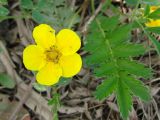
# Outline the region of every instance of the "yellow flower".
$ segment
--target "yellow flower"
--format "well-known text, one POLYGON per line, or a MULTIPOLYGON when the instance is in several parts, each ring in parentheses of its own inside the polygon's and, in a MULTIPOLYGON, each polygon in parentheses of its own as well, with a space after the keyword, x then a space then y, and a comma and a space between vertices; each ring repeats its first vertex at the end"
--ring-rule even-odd
MULTIPOLYGON (((151 19, 150 18, 149 23, 148 21, 145 25, 148 27, 160 27, 160 19, 155 20, 151 19)), ((150 13, 151 13, 158 9, 159 7, 160 9, 160 6, 151 6, 150 9, 150 13)))
POLYGON ((23 62, 25 66, 28 70, 38 71, 38 72, 36 76, 38 83, 45 85, 52 85, 58 82, 60 77, 71 77, 78 73, 80 71, 82 64, 82 60, 79 54, 75 53, 80 49, 81 43, 80 39, 78 36, 75 32, 69 29, 62 29, 56 36, 55 34, 55 30, 53 29, 48 25, 44 24, 41 24, 33 29, 33 38, 35 39, 36 45, 30 45, 25 48, 23 52, 23 62))

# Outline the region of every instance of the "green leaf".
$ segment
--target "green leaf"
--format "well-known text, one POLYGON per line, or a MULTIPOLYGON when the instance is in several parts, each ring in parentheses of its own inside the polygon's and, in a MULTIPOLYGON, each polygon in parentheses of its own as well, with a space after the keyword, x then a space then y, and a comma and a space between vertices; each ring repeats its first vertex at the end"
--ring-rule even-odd
POLYGON ((131 112, 132 106, 132 98, 130 94, 130 92, 126 85, 122 82, 124 80, 120 80, 118 81, 117 90, 117 102, 119 106, 121 115, 123 118, 125 120, 128 118, 129 114, 130 110, 131 112))
POLYGON ((38 23, 45 23, 45 19, 47 19, 45 17, 47 16, 45 16, 38 11, 36 10, 35 9, 32 13, 32 16, 33 20, 34 20, 38 23))
POLYGON ((103 47, 105 44, 100 47, 102 48, 98 48, 94 49, 97 50, 91 55, 86 57, 86 62, 88 65, 95 64, 103 62, 105 58, 109 57, 108 54, 109 53, 107 49, 104 48, 106 47, 103 47))
POLYGON ((115 65, 115 63, 111 61, 111 62, 104 63, 100 64, 100 66, 96 68, 95 68, 94 72, 95 76, 100 77, 105 77, 106 75, 110 75, 115 73, 117 68, 115 65))
POLYGON ((148 35, 149 39, 151 40, 155 47, 159 55, 160 55, 160 42, 158 42, 158 40, 154 37, 149 34, 148 35))
POLYGON ((139 63, 135 61, 125 60, 121 59, 123 60, 118 60, 118 64, 121 70, 124 70, 131 74, 138 76, 140 76, 145 78, 149 78, 153 75, 152 74, 150 69, 145 67, 144 65, 139 63))
POLYGON ((8 3, 8 1, 6 0, 0 0, 0 5, 7 5, 8 3))
POLYGON ((137 5, 138 1, 139 0, 125 0, 128 5, 135 5, 133 6, 137 5))
MULTIPOLYGON (((132 107, 132 96, 131 98, 132 93, 131 89, 127 86, 124 79, 123 78, 122 73, 126 75, 125 77, 130 78, 133 76, 138 77, 142 77, 147 78, 151 76, 151 70, 147 68, 143 65, 137 62, 133 61, 131 57, 139 56, 140 55, 144 54, 145 50, 144 46, 142 44, 138 44, 132 43, 129 41, 131 38, 131 31, 134 27, 132 23, 128 24, 122 25, 122 23, 115 24, 115 26, 111 27, 107 27, 108 24, 110 26, 108 21, 104 21, 104 20, 108 20, 103 16, 100 17, 96 18, 96 20, 91 24, 89 33, 88 34, 87 41, 84 47, 84 50, 88 51, 89 55, 85 60, 86 60, 87 65, 91 66, 94 70, 94 75, 105 79, 102 83, 102 84, 98 86, 95 92, 95 95, 97 99, 103 99, 115 91, 116 91, 117 96, 117 100, 120 110, 121 114, 124 119, 127 119, 130 111, 132 107)), ((137 91, 142 89, 137 89, 136 93, 137 91)), ((135 94, 138 95, 140 94, 135 94)))
POLYGON ((157 9, 153 12, 148 15, 147 17, 153 19, 160 19, 160 8, 157 9))
POLYGON ((6 8, 2 6, 0 6, 0 16, 7 16, 9 14, 9 10, 6 8))
POLYGON ((126 25, 118 26, 117 28, 110 33, 106 34, 106 36, 110 43, 112 47, 114 47, 118 45, 118 46, 122 43, 123 43, 129 39, 130 38, 130 34, 132 26, 132 24, 128 24, 126 25))
POLYGON ((140 44, 123 44, 125 45, 121 45, 117 47, 113 50, 115 56, 118 57, 129 57, 129 56, 133 57, 138 56, 144 54, 145 50, 143 46, 140 44))
POLYGON ((148 16, 150 12, 150 6, 148 5, 146 5, 144 12, 144 16, 148 16))
POLYGON ((36 83, 33 83, 33 86, 37 91, 42 92, 47 91, 46 86, 36 83))
POLYGON ((50 101, 49 99, 48 105, 52 106, 50 105, 52 105, 53 118, 54 120, 58 120, 58 112, 57 114, 59 107, 60 109, 60 95, 57 93, 56 92, 53 96, 53 97, 50 101))
POLYGON ((47 2, 44 0, 38 0, 38 2, 36 6, 35 6, 38 11, 42 11, 47 5, 47 2))
POLYGON ((60 94, 56 93, 52 96, 54 97, 48 101, 48 105, 53 105, 60 106, 60 94))
POLYGON ((116 29, 114 28, 118 25, 119 21, 119 16, 108 17, 100 15, 96 18, 100 20, 100 21, 104 21, 102 24, 102 28, 106 31, 112 31, 114 29, 116 29))
POLYGON ((21 7, 24 9, 29 9, 27 10, 33 9, 33 4, 32 0, 21 0, 20 3, 21 7))
POLYGON ((5 87, 8 88, 14 88, 15 87, 15 83, 13 79, 12 81, 12 79, 9 75, 2 73, 0 73, 0 84, 5 87))
POLYGON ((64 86, 69 84, 71 82, 72 78, 67 78, 61 77, 59 81, 56 85, 60 86, 64 86))
POLYGON ((117 84, 117 81, 115 77, 112 77, 108 79, 103 81, 101 84, 101 85, 98 86, 95 92, 95 94, 94 94, 97 99, 101 100, 107 97, 114 91, 117 84))
POLYGON ((160 27, 149 27, 145 29, 148 31, 151 32, 158 34, 160 34, 160 27))
POLYGON ((142 0, 142 3, 145 4, 152 5, 153 7, 153 5, 157 6, 160 5, 160 4, 159 0, 142 0))
POLYGON ((143 101, 147 101, 151 100, 151 98, 150 93, 148 88, 144 86, 144 84, 139 80, 133 79, 135 78, 128 77, 124 77, 125 82, 128 87, 133 93, 135 95, 142 99, 143 101))

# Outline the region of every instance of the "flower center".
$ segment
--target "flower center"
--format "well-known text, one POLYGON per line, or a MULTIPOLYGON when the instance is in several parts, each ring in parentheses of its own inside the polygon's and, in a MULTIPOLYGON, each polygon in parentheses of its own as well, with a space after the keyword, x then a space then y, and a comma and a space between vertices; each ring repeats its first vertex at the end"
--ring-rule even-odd
POLYGON ((58 63, 59 59, 61 56, 62 55, 61 52, 59 52, 55 46, 51 46, 53 47, 50 47, 50 49, 45 51, 47 61, 51 62, 58 63))

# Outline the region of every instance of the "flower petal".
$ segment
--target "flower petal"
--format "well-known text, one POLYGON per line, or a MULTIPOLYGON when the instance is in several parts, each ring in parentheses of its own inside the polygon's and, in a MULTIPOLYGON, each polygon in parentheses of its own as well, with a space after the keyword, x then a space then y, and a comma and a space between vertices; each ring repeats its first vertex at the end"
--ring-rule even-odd
POLYGON ((41 69, 46 63, 45 59, 44 50, 41 46, 34 45, 30 45, 26 47, 23 52, 23 62, 25 66, 27 69, 36 71, 41 69))
POLYGON ((79 36, 73 31, 69 29, 64 29, 60 31, 56 37, 56 44, 58 48, 61 52, 63 55, 70 55, 75 53, 80 49, 81 43, 79 36))
POLYGON ((40 25, 35 27, 33 31, 33 38, 34 38, 36 43, 38 44, 36 45, 39 45, 45 48, 48 48, 54 45, 55 43, 55 30, 50 27, 49 25, 45 24, 40 24, 40 25))
POLYGON ((160 20, 154 20, 150 19, 150 21, 146 23, 146 26, 149 27, 160 27, 160 20))
POLYGON ((67 56, 63 56, 61 57, 59 62, 62 68, 62 76, 65 77, 71 77, 78 73, 80 70, 82 66, 82 60, 80 55, 76 53, 75 54, 67 56))
POLYGON ((62 69, 61 68, 58 64, 54 64, 53 62, 49 62, 37 73, 36 78, 39 84, 46 85, 52 85, 58 82, 60 77, 61 77, 62 73, 62 69))

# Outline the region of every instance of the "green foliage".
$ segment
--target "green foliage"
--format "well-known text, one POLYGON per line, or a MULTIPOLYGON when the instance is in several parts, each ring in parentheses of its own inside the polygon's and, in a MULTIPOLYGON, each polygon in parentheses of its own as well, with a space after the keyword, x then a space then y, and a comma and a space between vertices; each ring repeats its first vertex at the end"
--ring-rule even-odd
POLYGON ((124 119, 127 119, 129 114, 130 109, 131 111, 132 105, 132 98, 130 92, 130 91, 124 82, 125 81, 121 78, 118 80, 116 93, 117 95, 117 102, 119 106, 121 114, 124 119))
POLYGON ((20 6, 25 9, 32 9, 33 8, 33 4, 32 0, 21 0, 20 2, 20 6))
POLYGON ((30 14, 30 15, 34 21, 40 24, 40 23, 44 23, 48 24, 52 26, 56 29, 58 30, 62 28, 73 27, 73 25, 74 25, 79 22, 80 18, 79 17, 75 12, 76 8, 70 9, 72 8, 68 5, 67 4, 66 0, 39 0, 36 2, 31 1, 33 0, 21 0, 21 9, 23 10, 24 14, 30 14))
POLYGON ((125 0, 128 5, 137 5, 138 2, 143 4, 152 5, 156 5, 154 6, 159 5, 160 5, 160 4, 159 0, 125 0))
POLYGON ((72 78, 67 78, 61 77, 59 81, 56 85, 60 86, 64 86, 69 84, 71 82, 72 78))
POLYGON ((103 98, 108 97, 112 92, 113 94, 113 90, 114 91, 117 84, 117 81, 115 77, 111 77, 108 79, 103 81, 101 85, 98 86, 96 91, 95 94, 96 98, 101 99, 105 99, 103 98))
POLYGON ((160 27, 150 27, 145 29, 149 32, 150 32, 158 34, 160 34, 160 27))
POLYGON ((150 13, 147 17, 153 19, 160 19, 160 8, 150 13))
POLYGON ((33 86, 37 91, 42 92, 47 91, 46 86, 36 83, 33 83, 33 86))
POLYGON ((138 0, 125 0, 128 5, 137 5, 138 0))
POLYGON ((153 33, 159 34, 159 33, 158 29, 159 31, 159 27, 153 27, 144 29, 143 24, 142 26, 139 22, 139 24, 143 30, 145 34, 151 41, 155 47, 158 54, 160 55, 160 44, 158 40, 153 36, 149 33, 151 32, 155 32, 153 33))
POLYGON ((7 0, 0 0, 0 5, 7 5, 8 4, 7 0))
POLYGON ((5 16, 9 14, 9 10, 6 8, 2 6, 0 6, 0 17, 3 16, 5 16))
POLYGON ((152 42, 156 48, 157 51, 160 56, 160 44, 156 38, 148 34, 149 38, 152 42))
POLYGON ((142 0, 142 2, 141 3, 149 5, 156 5, 154 6, 160 5, 160 4, 159 0, 142 0))
POLYGON ((144 16, 145 16, 149 15, 150 11, 150 6, 148 5, 146 5, 144 12, 144 16))
POLYGON ((2 73, 0 73, 0 83, 3 87, 10 88, 14 88, 15 87, 15 83, 13 79, 12 81, 12 79, 9 75, 2 73))
POLYGON ((60 104, 60 95, 57 93, 56 92, 53 96, 53 97, 50 101, 49 99, 48 105, 52 106, 53 118, 53 120, 58 120, 58 109, 59 109, 61 105, 60 104))
POLYGON ((140 98, 145 101, 147 101, 151 99, 148 88, 143 85, 139 80, 135 80, 140 77, 147 78, 148 78, 152 76, 151 69, 147 68, 142 64, 138 62, 131 59, 131 57, 136 57, 145 53, 145 49, 142 44, 138 44, 132 43, 129 41, 131 37, 132 23, 124 24, 119 23, 119 18, 116 16, 111 17, 107 17, 100 15, 96 18, 96 20, 91 23, 89 33, 87 37, 87 42, 84 47, 84 50, 89 51, 90 55, 86 57, 86 61, 87 65, 91 66, 94 68, 94 72, 95 76, 99 77, 103 77, 105 79, 97 88, 95 93, 95 97, 100 100, 105 99, 103 98, 107 97, 114 92, 116 93, 117 97, 117 102, 119 106, 121 114, 124 119, 127 119, 130 109, 131 111, 132 105, 132 95, 138 96, 140 98))

